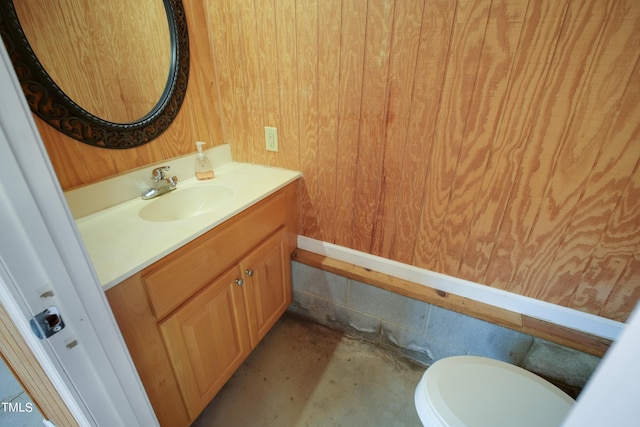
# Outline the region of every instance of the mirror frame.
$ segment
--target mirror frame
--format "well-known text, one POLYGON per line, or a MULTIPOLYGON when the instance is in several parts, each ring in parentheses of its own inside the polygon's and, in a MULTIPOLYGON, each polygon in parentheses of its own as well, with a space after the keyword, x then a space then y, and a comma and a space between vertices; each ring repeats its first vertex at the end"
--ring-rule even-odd
POLYGON ((129 123, 116 123, 101 119, 85 110, 66 95, 48 74, 34 53, 21 27, 13 1, 0 1, 0 32, 31 110, 35 114, 52 127, 72 138, 95 147, 115 149, 134 148, 149 142, 165 131, 176 117, 184 100, 187 88, 189 71, 189 41, 186 17, 181 0, 163 0, 168 20, 171 48, 170 70, 166 86, 160 100, 149 113, 137 121, 129 123))

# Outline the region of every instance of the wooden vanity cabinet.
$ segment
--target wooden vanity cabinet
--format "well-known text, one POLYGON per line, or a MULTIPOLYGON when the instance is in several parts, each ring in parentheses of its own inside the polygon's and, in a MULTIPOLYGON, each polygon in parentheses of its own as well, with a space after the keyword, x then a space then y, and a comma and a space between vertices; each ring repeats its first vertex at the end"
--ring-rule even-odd
POLYGON ((292 301, 290 255, 295 248, 296 224, 296 182, 244 211, 139 273, 107 291, 107 296, 153 407, 162 426, 188 426, 200 413, 284 312, 292 301))
POLYGON ((190 417, 194 419, 212 399, 291 303, 291 283, 286 229, 282 227, 239 263, 239 267, 232 268, 214 281, 159 325, 170 359, 190 417))

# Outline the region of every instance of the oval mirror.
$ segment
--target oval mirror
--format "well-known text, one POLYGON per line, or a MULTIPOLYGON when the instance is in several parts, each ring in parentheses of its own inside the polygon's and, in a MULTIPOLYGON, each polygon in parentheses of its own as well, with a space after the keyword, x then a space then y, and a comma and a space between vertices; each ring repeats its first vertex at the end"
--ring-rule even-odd
POLYGON ((85 2, 74 0, 38 2, 16 0, 0 2, 0 31, 31 109, 37 116, 56 129, 75 139, 94 146, 106 148, 133 148, 149 142, 165 131, 177 115, 186 93, 189 70, 189 49, 187 24, 181 0, 149 0, 142 2, 85 2), (139 7, 143 5, 149 10, 130 10, 139 7), (151 36, 151 40, 143 43, 143 38, 151 36), (60 27, 74 30, 68 30, 61 34, 60 27), (129 16, 132 20, 123 20, 121 16, 129 16))

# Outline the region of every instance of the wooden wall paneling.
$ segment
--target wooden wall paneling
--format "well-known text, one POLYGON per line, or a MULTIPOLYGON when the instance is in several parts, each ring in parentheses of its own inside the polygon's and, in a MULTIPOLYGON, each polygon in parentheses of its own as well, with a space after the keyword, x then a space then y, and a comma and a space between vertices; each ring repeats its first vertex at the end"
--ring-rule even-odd
POLYGON ((330 242, 349 247, 351 243, 353 211, 356 189, 354 185, 356 173, 355 166, 358 160, 359 126, 361 114, 361 104, 363 73, 363 63, 367 9, 367 3, 363 1, 343 1, 342 6, 342 27, 340 51, 338 130, 338 152, 336 168, 336 202, 330 242))
POLYGON ((418 266, 442 272, 442 266, 437 263, 437 252, 441 238, 446 238, 442 233, 447 208, 455 175, 465 125, 470 108, 471 98, 477 75, 481 51, 491 5, 485 0, 458 2, 452 34, 451 45, 442 92, 442 101, 439 108, 432 148, 430 155, 427 179, 422 197, 423 209, 415 247, 414 262, 418 266))
POLYGON ((599 315, 622 322, 626 322, 629 316, 640 300, 640 288, 637 284, 640 278, 640 245, 636 247, 633 254, 630 258, 611 295, 599 312, 599 315))
POLYGON ((395 2, 390 52, 387 88, 387 108, 385 121, 383 156, 380 180, 379 201, 373 219, 372 243, 370 253, 389 258, 397 223, 396 212, 400 195, 403 159, 406 155, 407 131, 412 100, 412 92, 416 76, 416 66, 424 6, 424 2, 420 0, 401 0, 395 2))
MULTIPOLYGON (((513 186, 486 275, 486 283, 522 294, 528 286, 524 281, 530 263, 535 257, 535 241, 531 245, 528 238, 534 225, 561 146, 565 127, 574 109, 599 37, 599 30, 606 17, 606 11, 601 12, 598 18, 591 19, 592 13, 597 13, 593 0, 586 6, 570 1, 548 73, 545 77, 544 90, 531 118, 531 129, 525 140, 526 147, 520 165, 520 172, 513 186)), ((572 207, 562 206, 565 211, 572 207)), ((537 249, 544 250, 548 245, 537 249)), ((545 231, 540 227, 539 232, 545 231)))
MULTIPOLYGON (((640 83, 630 79, 639 57, 629 47, 640 46, 640 6, 637 2, 627 5, 617 2, 612 9, 604 29, 582 98, 564 138, 567 142, 575 141, 571 146, 571 153, 556 172, 557 179, 551 183, 550 190, 554 195, 562 191, 575 191, 573 197, 578 198, 575 210, 567 220, 562 240, 549 264, 538 268, 545 273, 537 275, 536 296, 543 299, 565 293, 571 305, 595 314, 604 303, 616 281, 582 282, 582 275, 611 215, 620 199, 622 191, 636 165, 640 149, 637 139, 629 139, 629 133, 639 126, 626 118, 622 121, 617 120, 621 108, 635 109, 638 114, 636 86, 640 83), (575 168, 583 169, 586 176, 583 182, 576 178, 581 175, 575 168)), ((623 244, 615 251, 619 253, 632 249, 623 244)))
POLYGON ((73 152, 79 157, 75 158, 69 157, 67 161, 75 165, 78 158, 82 159, 80 162, 81 168, 83 163, 89 173, 90 182, 96 182, 107 176, 118 174, 118 168, 114 160, 112 150, 95 147, 82 143, 72 139, 61 133, 53 131, 48 132, 56 142, 60 144, 66 144, 71 143, 75 145, 73 152))
POLYGON ((230 0, 210 1, 206 3, 206 8, 209 24, 207 28, 215 54, 216 62, 215 66, 218 73, 218 83, 220 94, 221 113, 226 142, 231 145, 233 159, 240 161, 251 161, 248 156, 249 146, 246 129, 247 122, 246 115, 247 107, 244 96, 243 75, 242 68, 243 64, 238 47, 241 42, 241 30, 237 21, 237 2, 230 0))
MULTIPOLYGON (((549 98, 548 111, 538 116, 537 129, 533 136, 539 145, 542 175, 546 181, 541 180, 534 183, 535 177, 531 177, 532 187, 540 199, 529 212, 533 217, 526 238, 521 240, 521 256, 514 271, 512 288, 534 298, 545 291, 546 269, 563 237, 574 211, 580 193, 597 154, 597 144, 578 139, 567 139, 574 119, 579 121, 579 109, 582 96, 589 93, 589 85, 602 34, 610 8, 599 1, 581 5, 574 21, 566 22, 567 36, 560 40, 556 73, 549 87, 549 95, 553 94, 556 99, 549 98)), ((556 289, 556 294, 548 294, 548 301, 563 305, 567 304, 572 290, 566 289, 556 289)))
POLYGON ((370 1, 367 10, 366 36, 364 56, 360 123, 359 130, 357 163, 353 166, 357 169, 354 184, 356 188, 353 210, 351 248, 367 252, 371 251, 375 215, 379 204, 382 191, 381 187, 382 163, 388 147, 385 144, 387 110, 388 106, 388 85, 389 61, 395 1, 391 0, 370 1))
POLYGON ((65 190, 77 187, 91 180, 89 171, 84 161, 77 153, 77 147, 81 143, 67 137, 63 138, 59 137, 60 133, 55 130, 33 114, 34 121, 37 127, 51 162, 61 186, 65 190))
POLYGON ((180 154, 195 152, 195 141, 206 142, 204 149, 209 149, 221 144, 225 143, 219 107, 220 103, 214 49, 209 36, 208 27, 208 16, 206 3, 199 1, 184 1, 185 12, 190 33, 190 53, 191 61, 189 86, 198 90, 187 91, 187 95, 181 111, 188 119, 189 136, 172 142, 177 147, 180 154))
MULTIPOLYGON (((544 86, 566 11, 566 2, 550 2, 530 1, 521 31, 519 45, 514 57, 504 109, 499 119, 486 170, 481 179, 481 186, 474 199, 475 216, 470 226, 458 274, 462 278, 503 288, 506 281, 486 280, 485 275, 494 248, 494 244, 510 199, 512 188, 521 172, 520 164, 529 132, 536 114, 539 102, 544 93, 544 86)), ((509 268, 507 251, 500 249, 500 253, 492 261, 509 268)), ((514 246, 515 241, 509 241, 510 248, 514 246)), ((505 226, 509 226, 509 217, 505 226)))
POLYGON ((442 237, 438 248, 436 265, 447 274, 458 275, 462 255, 476 208, 476 197, 480 194, 482 178, 487 171, 487 163, 500 119, 508 90, 515 52, 517 48, 527 7, 528 0, 514 1, 504 1, 494 0, 491 4, 478 67, 463 134, 449 201, 442 229, 442 237))
POLYGON ((298 170, 300 169, 300 148, 298 89, 297 81, 296 28, 296 0, 279 0, 275 2, 278 55, 278 74, 279 78, 281 123, 278 128, 278 141, 279 149, 275 166, 298 170))
POLYGON ((244 126, 243 133, 247 141, 241 145, 248 151, 245 155, 253 164, 261 156, 265 165, 264 129, 263 99, 261 92, 261 73, 260 58, 258 54, 257 21, 253 0, 236 1, 238 14, 237 19, 240 32, 239 43, 236 47, 241 59, 241 70, 243 77, 243 86, 246 110, 239 113, 245 116, 244 126))
MULTIPOLYGON (((256 54, 259 60, 259 77, 261 84, 262 112, 261 116, 262 122, 261 131, 266 126, 279 128, 281 122, 280 113, 280 93, 278 69, 278 53, 276 23, 275 6, 274 1, 255 1, 257 50, 256 54)), ((274 164, 277 155, 266 151, 264 145, 264 132, 260 139, 261 145, 256 143, 257 148, 254 153, 247 153, 246 157, 251 156, 257 162, 263 164, 274 164)))
POLYGON ((299 210, 302 216, 313 215, 316 226, 311 237, 326 241, 333 241, 333 224, 335 224, 335 212, 337 192, 336 180, 337 160, 339 155, 338 146, 338 125, 340 70, 342 11, 342 0, 323 0, 318 2, 318 67, 317 71, 318 85, 318 122, 317 136, 318 146, 316 175, 317 195, 315 203, 311 211, 299 210))
MULTIPOLYGON (((109 150, 104 155, 109 157, 113 163, 115 172, 120 173, 135 169, 142 160, 140 159, 148 159, 153 157, 153 148, 148 144, 147 144, 134 148, 122 150, 109 150)), ((107 151, 106 149, 99 149, 102 151, 107 151)))
POLYGON ((299 221, 299 230, 307 236, 318 235, 316 217, 313 213, 318 203, 318 166, 317 162, 319 150, 318 131, 318 55, 319 45, 318 22, 318 2, 314 0, 297 0, 296 5, 296 29, 298 100, 299 111, 298 115, 299 125, 299 132, 300 168, 304 175, 300 189, 299 201, 300 211, 309 213, 302 216, 299 221))
POLYGON ((443 84, 450 47, 450 39, 455 16, 456 3, 449 0, 438 0, 424 3, 413 86, 412 90, 404 158, 401 168, 400 188, 397 200, 396 218, 397 222, 389 256, 392 259, 411 264, 414 258, 414 249, 423 207, 423 195, 429 163, 428 159, 433 145, 433 136, 442 95, 443 84))
MULTIPOLYGON (((617 141, 600 157, 602 179, 604 189, 595 186, 594 190, 600 190, 600 200, 611 192, 619 197, 607 220, 597 245, 591 253, 587 263, 577 283, 576 293, 571 301, 570 306, 624 322, 638 299, 640 278, 638 258, 640 251, 640 150, 640 119, 640 63, 637 63, 620 106, 620 111, 607 141, 617 141), (601 286, 613 286, 604 304, 598 294, 601 286), (630 166, 634 170, 625 177, 617 171, 624 172, 630 166)), ((595 199, 592 206, 598 212, 596 205, 595 199)))

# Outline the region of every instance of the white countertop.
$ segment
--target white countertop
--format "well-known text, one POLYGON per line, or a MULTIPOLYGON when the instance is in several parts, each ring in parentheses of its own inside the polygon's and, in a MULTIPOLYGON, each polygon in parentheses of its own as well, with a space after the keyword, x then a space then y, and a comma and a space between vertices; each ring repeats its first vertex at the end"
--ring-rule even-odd
POLYGON ((194 178, 178 182, 178 187, 174 192, 200 185, 215 184, 226 186, 234 190, 233 198, 224 206, 210 213, 170 222, 153 222, 142 219, 138 214, 142 208, 154 200, 143 200, 139 197, 93 214, 80 218, 76 222, 102 286, 105 291, 206 232, 302 176, 301 172, 241 163, 228 163, 215 170, 216 177, 212 180, 199 181, 194 178))

